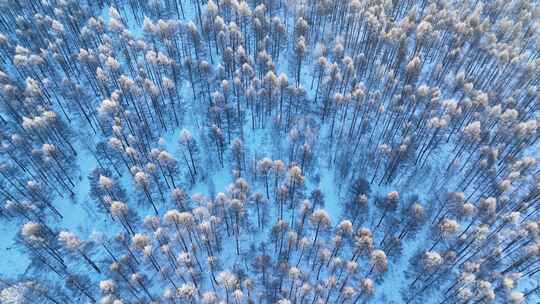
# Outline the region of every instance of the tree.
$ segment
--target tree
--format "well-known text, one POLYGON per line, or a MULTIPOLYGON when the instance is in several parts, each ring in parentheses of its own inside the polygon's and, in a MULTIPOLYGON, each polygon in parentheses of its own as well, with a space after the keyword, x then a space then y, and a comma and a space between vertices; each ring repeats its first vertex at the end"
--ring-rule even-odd
POLYGON ((78 238, 72 233, 68 231, 60 231, 58 235, 58 239, 61 244, 69 251, 79 255, 85 260, 85 262, 89 264, 96 272, 101 273, 100 269, 97 265, 88 255, 85 251, 87 250, 84 248, 89 246, 78 238))
POLYGON ((384 251, 380 250, 375 250, 371 252, 371 258, 370 262, 371 266, 368 276, 374 271, 378 274, 385 272, 386 272, 387 268, 387 257, 384 251))
POLYGON ((246 166, 245 161, 245 150, 243 141, 238 138, 233 141, 233 142, 231 146, 231 153, 233 161, 235 165, 235 174, 237 177, 241 177, 242 175, 243 170, 244 172, 246 166))
POLYGON ((536 156, 540 142, 538 90, 538 4, 533 1, 510 1, 506 6, 500 1, 212 1, 98 1, 0 1, 0 218, 19 233, 6 235, 0 253, 6 262, 17 260, 17 269, 0 269, 8 278, 0 279, 0 302, 49 303, 234 303, 351 304, 389 301, 383 279, 387 272, 407 274, 395 278, 404 303, 428 302, 481 304, 533 302, 540 287, 532 285, 539 275, 540 164, 536 156), (102 232, 85 240, 82 233, 95 228, 102 232), (167 142, 176 135, 177 145, 167 142))
POLYGON ((193 184, 197 175, 197 169, 194 158, 198 150, 196 141, 193 138, 191 134, 187 129, 182 129, 180 136, 180 142, 187 152, 189 156, 189 162, 184 153, 184 158, 186 166, 188 167, 189 173, 191 178, 193 184))
POLYGON ((314 248, 317 248, 316 253, 315 251, 315 256, 317 256, 317 252, 319 247, 318 246, 316 247, 318 237, 321 230, 322 228, 324 232, 324 230, 329 228, 331 224, 330 218, 326 211, 321 209, 319 209, 314 211, 310 218, 310 221, 311 225, 315 227, 315 234, 311 247, 310 252, 308 256, 307 261, 309 261, 312 254, 314 248))
POLYGON ((258 162, 258 168, 261 172, 264 177, 265 186, 267 199, 270 199, 269 190, 268 176, 272 168, 273 164, 272 160, 269 158, 264 158, 258 162))
POLYGON ((138 187, 143 189, 143 193, 144 192, 146 197, 151 204, 153 208, 156 215, 158 215, 159 214, 156 206, 152 197, 150 190, 150 181, 148 176, 145 172, 141 171, 137 171, 134 175, 135 182, 138 187))
POLYGON ((22 227, 20 232, 22 239, 31 251, 41 257, 43 262, 53 269, 56 268, 47 262, 44 256, 50 256, 54 262, 60 264, 61 269, 67 267, 63 258, 59 251, 59 247, 56 241, 56 233, 52 231, 49 227, 39 223, 31 221, 27 221, 22 227))
POLYGON ((392 191, 387 194, 386 198, 377 201, 376 206, 383 210, 380 218, 375 227, 375 229, 379 228, 379 227, 389 212, 393 212, 397 208, 399 196, 398 192, 394 191, 392 191))
POLYGON ((295 208, 296 210, 295 194, 298 188, 302 186, 304 182, 304 176, 302 176, 301 170, 298 166, 294 166, 289 169, 288 176, 289 181, 290 197, 291 195, 289 209, 291 209, 291 226, 294 230, 295 218, 295 208))

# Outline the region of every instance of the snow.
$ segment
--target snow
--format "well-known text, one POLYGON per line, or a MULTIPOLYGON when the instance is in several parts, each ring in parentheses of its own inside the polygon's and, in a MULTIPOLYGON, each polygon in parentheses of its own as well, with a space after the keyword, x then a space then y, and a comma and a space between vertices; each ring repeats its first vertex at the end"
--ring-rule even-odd
MULTIPOLYGON (((119 226, 99 210, 89 195, 90 187, 88 175, 98 164, 91 152, 95 144, 94 135, 85 131, 86 126, 75 123, 71 126, 80 131, 76 145, 77 157, 73 167, 77 167, 75 193, 73 197, 55 197, 54 205, 64 217, 52 224, 53 228, 69 230, 86 241, 95 233, 102 233, 111 238, 120 230, 119 226)), ((204 124, 199 115, 203 110, 204 104, 195 105, 191 103, 191 86, 186 80, 180 93, 187 102, 186 120, 182 126, 161 134, 163 141, 162 148, 174 155, 180 162, 183 149, 179 142, 181 129, 185 128, 191 132, 201 151, 199 162, 205 166, 195 184, 183 183, 190 197, 199 193, 211 199, 219 192, 225 192, 230 184, 234 182, 233 170, 226 159, 224 169, 214 160, 216 156, 206 138, 204 124)), ((380 173, 371 185, 371 197, 386 195, 389 191, 396 191, 407 196, 416 194, 423 205, 427 207, 433 216, 437 204, 430 203, 451 189, 456 188, 457 180, 451 177, 445 179, 447 162, 453 154, 448 145, 432 152, 425 162, 427 167, 408 172, 401 171, 390 185, 380 184, 380 173)), ((329 214, 334 227, 348 212, 342 208, 347 197, 348 185, 343 185, 337 175, 336 154, 346 145, 353 144, 345 139, 329 142, 330 131, 327 123, 317 134, 317 146, 311 148, 324 150, 307 173, 304 193, 308 196, 314 189, 320 189, 324 195, 325 209, 329 214)), ((389 260, 389 269, 381 283, 376 286, 375 303, 402 303, 401 291, 410 284, 405 275, 410 259, 419 248, 424 248, 433 242, 429 237, 429 226, 418 232, 414 239, 408 241, 401 256, 394 260, 389 260)), ((266 157, 273 159, 282 159, 289 165, 289 146, 285 137, 281 135, 277 136, 270 128, 252 130, 250 117, 246 117, 242 134, 246 151, 248 168, 244 172, 248 179, 252 179, 251 163, 266 157)), ((30 263, 26 255, 18 253, 20 246, 15 242, 19 224, 15 221, 0 223, 0 268, 2 275, 11 278, 24 274, 30 263)), ((132 178, 125 168, 119 183, 127 190, 130 208, 134 207, 141 217, 153 213, 148 205, 135 205, 138 200, 144 200, 142 192, 137 191, 132 178)), ((247 270, 251 267, 243 256, 238 256, 235 251, 234 237, 226 238, 220 257, 226 270, 240 264, 247 270)), ((248 234, 244 233, 241 239, 241 252, 250 255, 249 245, 265 242, 271 229, 271 222, 265 229, 248 234)), ((347 178, 364 177, 370 181, 374 173, 351 161, 348 165, 349 173, 347 178)), ((302 82, 310 98, 314 97, 314 89, 308 89, 312 74, 311 67, 307 65, 302 68, 302 82)), ((142 37, 143 33, 129 14, 126 25, 135 37, 142 37)), ((372 204, 368 221, 362 224, 373 229, 377 209, 372 204)), ((277 65, 276 74, 287 71, 287 63, 283 55, 277 65)), ((534 288, 538 282, 520 281, 518 290, 534 288)), ((251 191, 265 192, 263 182, 253 182, 251 191)), ((188 10, 186 20, 197 18, 194 10, 188 10)), ((101 15, 107 23, 109 19, 108 9, 104 8, 101 15)), ((160 204, 159 211, 163 213, 172 205, 160 204)), ((534 155, 539 150, 536 146, 525 152, 534 155)), ((368 146, 367 135, 359 143, 368 146)), ((374 151, 365 151, 364 159, 372 156, 366 153, 378 153, 374 151)), ((182 172, 182 180, 187 180, 187 170, 182 172)), ((276 208, 271 208, 270 215, 276 217, 276 208)), ((434 67, 426 64, 423 70, 428 71, 434 67)), ((438 299, 428 299, 426 303, 436 303, 438 299)), ((254 222, 255 214, 248 214, 249 218, 254 222)), ((376 143, 381 144, 381 138, 374 138, 376 143)), ((379 244, 380 234, 373 243, 379 244)), ((161 146, 156 141, 151 148, 161 146)), ((377 129, 375 133, 380 135, 383 130, 377 129)), ((159 290, 160 286, 155 285, 154 290, 159 290)), ((88 265, 79 265, 82 270, 88 265)))

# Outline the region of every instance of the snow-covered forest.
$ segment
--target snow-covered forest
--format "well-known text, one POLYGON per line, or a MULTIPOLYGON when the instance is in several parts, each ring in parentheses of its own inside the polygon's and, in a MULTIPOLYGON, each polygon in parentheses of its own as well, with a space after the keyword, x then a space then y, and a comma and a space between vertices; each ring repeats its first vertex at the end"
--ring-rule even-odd
POLYGON ((246 303, 313 304, 416 303, 437 304, 538 303, 540 299, 540 127, 540 2, 530 0, 25 0, 1 0, 0 5, 0 304, 188 304, 246 303))

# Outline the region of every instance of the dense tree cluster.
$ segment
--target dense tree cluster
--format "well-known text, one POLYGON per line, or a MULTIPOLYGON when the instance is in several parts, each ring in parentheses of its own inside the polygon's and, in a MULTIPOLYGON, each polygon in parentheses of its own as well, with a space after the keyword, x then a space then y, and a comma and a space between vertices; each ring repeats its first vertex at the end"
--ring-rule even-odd
POLYGON ((532 303, 540 297, 540 168, 538 164, 540 129, 540 4, 529 0, 495 1, 267 0, 97 0, 5 0, 0 3, 0 223, 16 228, 11 250, 28 257, 27 268, 14 275, 0 275, 0 303, 100 303, 107 304, 168 303, 285 303, 302 304, 417 303, 532 303))

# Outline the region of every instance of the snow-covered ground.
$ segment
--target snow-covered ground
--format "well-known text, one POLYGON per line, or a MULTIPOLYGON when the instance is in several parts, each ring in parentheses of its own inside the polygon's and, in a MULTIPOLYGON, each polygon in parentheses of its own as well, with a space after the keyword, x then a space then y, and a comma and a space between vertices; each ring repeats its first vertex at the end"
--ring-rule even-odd
MULTIPOLYGON (((275 126, 278 108, 271 108, 265 126, 252 129, 251 113, 245 92, 230 94, 229 106, 234 113, 236 105, 235 94, 243 95, 241 105, 244 116, 239 126, 233 126, 233 140, 225 139, 223 168, 217 159, 216 145, 208 135, 212 122, 210 117, 217 113, 224 116, 223 109, 218 108, 214 113, 208 107, 205 94, 206 89, 212 87, 215 92, 222 90, 219 77, 228 79, 234 77, 227 74, 224 68, 220 72, 217 63, 225 63, 222 50, 217 54, 210 40, 217 38, 210 35, 201 37, 202 50, 213 52, 212 59, 216 63, 213 68, 216 75, 209 78, 201 77, 192 92, 191 80, 187 77, 186 64, 179 62, 179 66, 182 66, 181 89, 176 89, 174 97, 183 102, 183 119, 179 127, 172 124, 165 130, 159 127, 157 121, 151 131, 155 135, 148 144, 150 149, 154 148, 167 151, 178 161, 180 169, 174 176, 178 186, 186 191, 188 201, 192 204, 191 213, 199 207, 202 209, 209 209, 200 213, 217 211, 211 209, 215 207, 216 195, 223 191, 231 200, 236 180, 235 167, 232 154, 234 140, 241 138, 244 150, 242 177, 249 184, 249 194, 259 193, 265 196, 266 184, 260 172, 258 172, 257 163, 266 156, 272 160, 283 160, 286 167, 276 186, 283 186, 289 191, 291 172, 288 171, 295 166, 305 165, 299 156, 301 144, 310 144, 311 161, 306 161, 306 167, 301 173, 304 180, 292 196, 289 192, 282 203, 285 206, 283 221, 290 222, 291 219, 299 213, 300 203, 305 199, 312 200, 310 196, 315 190, 320 190, 324 198, 324 206, 316 206, 324 209, 329 215, 331 226, 326 231, 322 231, 319 241, 321 244, 315 244, 309 252, 310 257, 314 247, 317 253, 320 248, 329 249, 331 253, 334 249, 333 234, 336 233, 336 228, 344 220, 351 219, 351 215, 355 210, 347 210, 345 207, 351 196, 351 186, 357 178, 365 178, 370 183, 369 211, 366 212, 366 220, 353 227, 356 229, 369 228, 373 236, 373 249, 379 249, 386 239, 392 228, 408 228, 405 216, 397 213, 402 211, 400 208, 414 195, 425 210, 427 218, 426 224, 403 240, 403 250, 396 256, 388 257, 388 269, 379 276, 373 274, 373 257, 367 254, 361 258, 354 284, 359 286, 362 278, 373 276, 375 293, 371 300, 372 303, 404 303, 403 294, 408 292, 412 279, 410 277, 422 272, 420 269, 414 269, 410 262, 419 251, 424 252, 431 247, 433 251, 440 251, 442 255, 455 249, 460 250, 465 246, 457 240, 439 242, 434 234, 435 222, 447 215, 455 217, 461 224, 456 235, 463 232, 469 221, 455 216, 446 197, 449 192, 464 191, 468 202, 470 200, 479 209, 482 201, 493 194, 501 201, 502 191, 497 193, 495 187, 485 187, 486 182, 495 184, 515 171, 505 168, 493 166, 495 172, 475 170, 471 164, 463 167, 449 166, 450 161, 461 147, 467 147, 463 155, 470 155, 470 158, 456 157, 461 161, 477 162, 485 152, 479 144, 476 149, 470 149, 474 145, 464 144, 463 128, 467 127, 467 123, 457 126, 457 122, 451 121, 453 119, 462 119, 461 113, 449 115, 454 103, 461 107, 459 111, 470 111, 466 113, 472 117, 463 121, 472 122, 475 116, 487 115, 479 110, 477 112, 470 110, 470 100, 461 100, 467 90, 453 89, 457 73, 449 73, 436 80, 432 76, 432 71, 437 68, 437 62, 426 62, 412 84, 399 83, 394 89, 387 89, 386 86, 392 86, 391 76, 381 77, 374 81, 372 76, 362 77, 358 71, 358 78, 353 81, 361 81, 369 87, 364 88, 370 100, 363 101, 363 116, 367 112, 367 116, 372 119, 376 117, 376 122, 359 119, 359 123, 369 125, 353 136, 348 136, 345 125, 352 123, 352 105, 347 104, 346 110, 341 105, 331 105, 336 114, 330 111, 325 121, 321 119, 322 99, 333 100, 332 96, 323 97, 322 88, 317 92, 311 83, 317 76, 313 68, 317 58, 313 57, 314 49, 307 50, 308 55, 300 71, 301 83, 306 92, 305 102, 299 106, 300 99, 297 100, 292 127, 285 131, 275 126), (395 169, 396 175, 384 180, 396 153, 393 153, 404 147, 403 151, 408 151, 411 138, 399 138, 400 136, 387 136, 394 132, 391 128, 394 123, 404 126, 402 120, 407 120, 406 116, 402 119, 393 120, 404 111, 410 111, 408 104, 414 102, 412 98, 402 101, 394 97, 410 94, 415 95, 414 89, 426 83, 433 87, 440 86, 440 92, 433 91, 433 95, 441 94, 430 101, 422 100, 423 104, 413 109, 409 118, 413 118, 414 115, 418 114, 414 119, 420 119, 417 127, 423 133, 417 137, 413 136, 411 146, 423 155, 417 163, 414 159, 417 155, 415 152, 403 153, 403 159, 395 169), (197 143, 198 152, 195 160, 200 171, 192 180, 190 175, 192 173, 185 147, 180 144, 181 135, 185 129, 191 133, 194 141, 197 143), (388 211, 375 204, 385 200, 394 191, 399 193, 399 210, 388 211), (442 136, 436 137, 436 129, 431 124, 440 120, 449 119, 449 122, 444 123, 456 128, 456 133, 451 132, 441 123, 442 136), (479 178, 474 180, 479 184, 464 187, 464 175, 476 177, 477 172, 481 172, 479 178), (297 208, 288 209, 289 201, 296 204, 297 208), (451 101, 450 105, 442 105, 441 100, 451 101), (477 191, 488 189, 490 191, 485 195, 477 191), (436 148, 430 148, 434 140, 436 148), (407 85, 411 86, 411 92, 408 92, 407 85), (318 103, 314 102, 316 95, 319 100, 318 103), (420 117, 420 113, 431 119, 420 117), (425 110, 433 106, 433 111, 425 110), (345 152, 354 150, 356 154, 345 152), (384 139, 391 138, 388 143, 384 139)), ((95 198, 91 197, 90 173, 98 167, 98 161, 95 156, 98 142, 105 142, 114 136, 121 137, 122 145, 129 143, 135 147, 141 143, 140 139, 123 139, 122 137, 129 133, 128 123, 125 121, 126 113, 118 114, 116 118, 124 128, 116 134, 115 132, 101 133, 93 133, 77 110, 69 109, 79 115, 68 125, 75 135, 72 143, 78 155, 70 165, 74 172, 65 172, 74 179, 74 187, 71 188, 75 195, 64 195, 63 197, 53 194, 53 205, 63 217, 61 219, 50 218, 45 221, 54 230, 66 230, 72 232, 82 240, 95 240, 98 236, 116 245, 113 240, 117 234, 123 231, 120 220, 106 213, 95 198)), ((271 240, 276 237, 274 227, 279 217, 279 198, 272 176, 270 178, 270 200, 268 202, 268 221, 262 228, 257 227, 257 213, 251 204, 252 198, 246 199, 243 211, 247 220, 241 226, 239 249, 241 254, 236 253, 234 228, 229 232, 229 224, 225 218, 226 229, 221 221, 216 225, 223 230, 218 232, 222 237, 222 250, 218 252, 221 271, 242 268, 246 274, 251 275, 257 280, 257 276, 261 274, 253 270, 253 258, 261 252, 254 250, 264 243, 273 259, 277 261, 277 243, 271 240)), ((40 271, 31 268, 31 263, 26 247, 19 241, 21 226, 26 221, 20 218, 0 218, 0 279, 37 279, 40 271)), ((133 171, 130 173, 119 160, 119 176, 115 172, 112 177, 126 191, 126 202, 130 210, 135 212, 137 221, 136 231, 152 235, 158 234, 142 223, 145 217, 154 214, 145 194, 135 180, 133 171)), ((96 291, 100 281, 112 276, 111 271, 109 271, 110 255, 95 242, 96 246, 90 251, 94 260, 97 261, 104 273, 95 274, 88 264, 79 259, 70 260, 69 270, 74 273, 88 274, 96 291)), ((135 39, 144 39, 149 46, 147 51, 170 51, 148 34, 132 15, 128 4, 116 5, 120 12, 121 19, 135 39)), ((293 264, 289 262, 297 259, 306 282, 312 282, 314 288, 317 284, 322 284, 321 291, 331 290, 329 286, 332 284, 320 279, 315 268, 317 257, 313 257, 313 263, 303 261, 304 252, 287 252, 287 260, 289 268, 293 264)), ((428 290, 414 301, 421 301, 425 303, 440 303, 444 297, 436 292, 450 288, 462 270, 458 268, 442 273, 441 285, 428 290)), ((292 71, 294 71, 294 54, 295 43, 290 40, 281 52, 279 60, 272 64, 275 76, 283 73, 289 76, 289 83, 292 84, 295 81, 292 71)), ((154 198, 157 202, 157 208, 161 217, 169 210, 177 207, 171 201, 170 187, 165 174, 157 178, 162 185, 158 185, 159 193, 153 189, 154 198), (163 187, 165 194, 161 193, 163 187)), ((337 276, 338 271, 328 265, 354 259, 356 239, 348 235, 342 252, 340 253, 342 260, 337 261, 320 262, 321 277, 337 276)), ((160 276, 145 259, 146 263, 139 271, 149 276, 150 292, 158 298, 169 283, 164 276, 160 276)), ((525 178, 530 184, 539 176, 537 171, 520 180, 518 168, 512 178, 515 185, 505 192, 515 194, 517 200, 524 200, 529 189, 525 186, 525 178)), ((104 19, 105 31, 116 47, 119 33, 106 27, 116 20, 114 13, 107 4, 100 11, 89 12, 104 19)), ((309 15, 305 10, 309 3, 295 3, 296 9, 291 9, 294 13, 289 15, 287 21, 289 25, 286 29, 288 35, 296 35, 299 26, 294 27, 296 15, 309 15)), ((494 274, 486 275, 484 269, 478 269, 478 276, 486 281, 493 280, 494 290, 498 292, 497 302, 508 303, 509 298, 501 298, 499 295, 507 291, 501 291, 500 278, 494 274)), ((534 274, 526 277, 516 283, 515 290, 525 293, 538 286, 538 276, 534 274)), ((131 168, 144 172, 149 170, 143 165, 151 158, 137 150, 135 156, 128 160, 132 165, 131 168)), ((275 275, 275 279, 278 280, 281 287, 285 288, 281 295, 287 296, 287 289, 290 286, 290 295, 293 289, 298 292, 299 286, 295 287, 295 281, 289 279, 290 274, 288 271, 283 276, 275 275)), ((385 58, 378 57, 372 64, 388 69, 388 66, 382 66, 387 63, 394 64, 390 61, 390 50, 399 52, 386 44, 392 44, 388 40, 378 46, 379 48, 389 47, 384 50, 385 58)), ((198 24, 195 2, 184 3, 185 17, 182 26, 186 27, 188 19, 198 24)), ((370 58, 359 59, 360 53, 346 48, 345 55, 353 57, 349 59, 358 61, 357 70, 366 69, 370 58)), ((524 156, 538 156, 539 141, 533 141, 528 148, 513 156, 521 158, 524 156)), ((199 291, 209 291, 215 288, 213 279, 208 278, 208 274, 201 276, 199 291)), ((491 223, 487 220, 485 222, 491 226, 487 228, 495 230, 500 222, 503 222, 503 212, 506 214, 509 210, 505 210, 499 205, 496 210, 497 218, 491 223)), ((342 66, 344 59, 337 55, 339 48, 330 48, 327 52, 330 60, 336 59, 336 66, 342 66)), ((308 231, 305 235, 310 244, 317 229, 308 218, 305 230, 308 231)), ((217 10, 232 20, 228 1, 219 1, 220 7, 217 10)), ((350 82, 339 88, 341 96, 349 98, 354 88, 350 82)), ((96 90, 93 86, 95 84, 87 79, 81 82, 83 89, 91 95, 96 90)), ((475 48, 470 41, 463 42, 462 51, 467 54, 469 52, 476 56, 475 48)), ((325 43, 337 43, 341 39, 332 36, 344 35, 345 33, 327 33, 329 37, 325 37, 325 43)), ((396 64, 396 70, 391 73, 403 73, 398 81, 409 80, 409 74, 401 71, 406 69, 396 64)), ((141 56, 139 68, 147 73, 153 71, 157 74, 141 56)), ((257 56, 249 54, 253 59, 258 76, 264 81, 263 70, 268 68, 257 67, 257 56)), ((51 282, 61 283, 62 280, 51 273, 42 276, 51 282)), ((104 53, 116 54, 118 57, 126 55, 123 50, 98 50, 104 53)), ((138 101, 141 107, 147 106, 150 113, 149 98, 146 95, 138 101)), ((329 293, 325 303, 345 303, 346 299, 339 301, 329 293)), ((11 63, 5 69, 11 76, 20 73, 11 63)), ((125 58, 118 63, 129 74, 130 63, 125 58)), ((111 117, 101 117, 107 129, 115 122, 111 117)), ((102 99, 89 102, 95 111, 102 104, 102 99)), ((538 297, 533 293, 526 300, 528 303, 538 303, 538 297)), ((338 15, 332 17, 332 25, 341 24, 342 18, 338 15)), ((518 259, 520 251, 513 252, 506 263, 518 259)), ((202 231, 195 232, 195 241, 190 240, 194 244, 199 244, 202 231)), ((203 259, 208 255, 202 248, 188 250, 197 251, 203 259)), ((500 243, 497 248, 504 247, 506 244, 504 239, 498 239, 495 242, 500 243)), ((155 252, 159 252, 161 242, 154 241, 155 252)), ((240 21, 238 17, 235 21, 245 30, 246 22, 240 21)), ((496 96, 490 96, 491 107, 495 107, 496 96)), ((354 23, 353 29, 361 32, 357 27, 362 26, 360 21, 354 23)), ((345 274, 343 266, 339 272, 338 282, 345 274)), ((464 237, 475 237, 471 231, 478 228, 476 225, 464 237)), ((533 117, 539 118, 538 110, 532 107, 533 117)), ((77 297, 76 303, 85 303, 88 299, 77 297)), ((190 42, 182 41, 182 47, 191 48, 190 42)), ((481 297, 476 302, 465 301, 464 303, 479 303, 485 300, 481 297)), ((518 231, 519 224, 513 223, 512 229, 518 231)), ((262 292, 262 285, 259 284, 255 293, 262 292)), ((159 24, 158 20, 148 19, 147 22, 159 24)), ((103 61, 104 56, 96 60, 101 66, 105 66, 99 60, 103 61)), ((56 103, 52 107, 56 111, 61 112, 56 103)), ((203 54, 203 59, 210 60, 208 54, 203 54)), ((235 287, 247 292, 249 288, 235 287)), ((229 297, 231 290, 226 289, 226 296, 229 297)), ((297 227, 297 222, 291 223, 292 228, 297 227)), ((278 265, 271 266, 278 273, 278 265)), ((284 14, 285 10, 280 9, 278 15, 284 14)), ((164 67, 161 72, 169 76, 164 67)), ((537 215, 531 217, 533 221, 537 221, 537 215)), ((418 100, 421 100, 421 94, 416 93, 418 100)), ((496 147, 502 150, 503 142, 496 147)), ((375 73, 375 67, 367 73, 375 73)), ((149 114, 153 120, 157 114, 149 114)), ((264 84, 258 88, 263 92, 264 84)), ((58 19, 63 15, 56 12, 58 19)), ((5 133, 12 132, 6 127, 5 133)), ((237 24, 229 24, 233 29, 237 24)), ((183 40, 189 35, 181 35, 183 40)), ((261 93, 261 101, 266 96, 261 93)), ((298 241, 290 243, 298 246, 298 241)), ((491 122, 488 118, 482 123, 491 122)), ((529 206, 524 208, 530 213, 529 206)), ((101 96, 92 96, 93 100, 101 96)), ((479 168, 483 164, 480 161, 478 163, 479 168)), ((232 221, 233 215, 227 215, 232 221)), ((411 59, 414 51, 410 50, 411 59)), ((240 77, 244 71, 239 70, 240 77)), ((112 92, 105 90, 110 96, 112 92)), ((489 127, 494 129, 495 123, 489 127)), ((429 283, 430 275, 426 275, 429 283)), ((0 160, 4 161, 3 156, 0 156, 0 160)), ((342 5, 348 10, 348 5, 342 5)), ((433 16, 427 19, 437 19, 433 16)), ((217 51, 217 41, 214 45, 217 51)), ((494 91, 500 87, 491 88, 494 91)), ((178 279, 178 285, 183 283, 178 279)), ((119 255, 123 249, 117 251, 119 255)), ((109 83, 112 88, 115 84, 109 83)), ((209 267, 203 266, 206 271, 209 267)), ((403 130, 395 131, 397 134, 403 130)), ((506 233, 507 227, 502 231, 506 233)), ((172 228, 167 231, 174 232, 172 228)), ((341 6, 337 1, 336 6, 341 6)), ((395 232, 391 232, 393 238, 395 232)), ((184 280, 183 273, 180 276, 184 280)), ((410 122, 413 126, 415 121, 410 122)), ((114 172, 111 167, 107 168, 114 172)), ((249 3, 248 6, 255 6, 249 3)), ((207 9, 207 5, 202 8, 207 9)), ((344 25, 341 28, 344 31, 344 25)))

